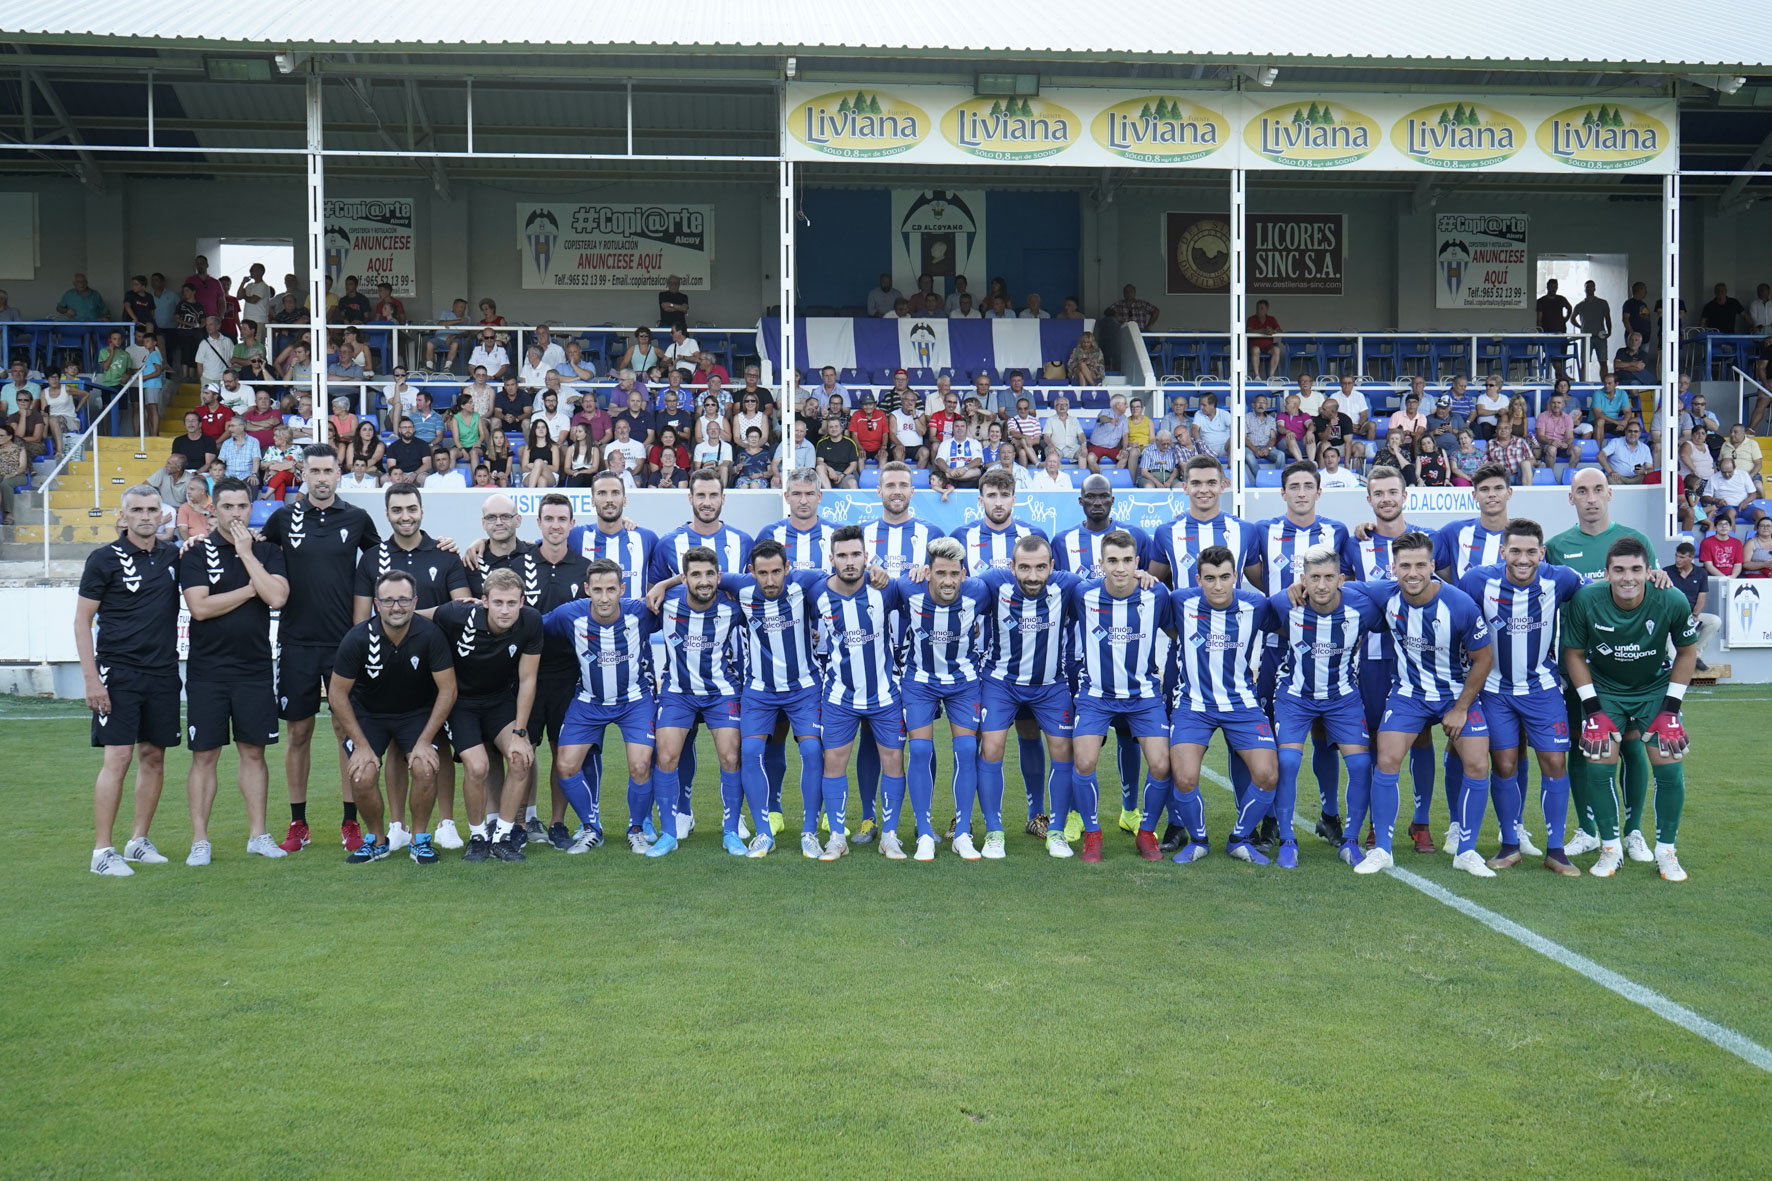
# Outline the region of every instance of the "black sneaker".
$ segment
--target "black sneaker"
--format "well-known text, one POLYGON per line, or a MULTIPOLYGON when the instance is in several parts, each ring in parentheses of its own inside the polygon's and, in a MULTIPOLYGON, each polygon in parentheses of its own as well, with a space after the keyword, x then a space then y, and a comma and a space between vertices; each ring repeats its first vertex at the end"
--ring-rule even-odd
POLYGON ((390 847, 387 841, 376 842, 372 834, 366 833, 360 846, 346 856, 347 864, 362 864, 389 857, 390 847))
POLYGON ((541 843, 549 839, 547 830, 538 817, 529 819, 518 825, 514 825, 514 829, 522 834, 518 842, 518 848, 529 842, 541 843))
POLYGON ((1336 847, 1340 846, 1344 838, 1342 821, 1339 815, 1323 813, 1315 828, 1315 835, 1336 847))
POLYGON ((1710 666, 1701 659, 1698 659, 1695 666, 1696 670, 1701 673, 1710 671, 1710 666))
POLYGON ((484 862, 490 855, 492 843, 485 835, 472 834, 463 853, 463 860, 470 862, 484 862))
POLYGON ((546 830, 546 843, 555 849, 562 851, 570 849, 574 842, 574 837, 564 823, 551 823, 546 830))
POLYGON ((1278 842, 1278 830, 1277 819, 1270 815, 1262 820, 1255 835, 1250 842, 1260 852, 1264 855, 1271 855, 1273 849, 1278 842))
POLYGON ((429 834, 416 835, 409 847, 409 855, 412 861, 421 866, 433 866, 439 863, 440 859, 429 834))
POLYGON ((526 857, 517 841, 517 833, 523 831, 519 825, 506 839, 491 843, 490 853, 496 859, 508 862, 525 862, 526 857))
POLYGON ((1189 842, 1189 835, 1185 827, 1171 822, 1166 826, 1159 844, 1160 851, 1165 854, 1173 854, 1189 842))
POLYGON ((946 843, 954 840, 957 832, 957 813, 950 821, 943 839, 946 843))

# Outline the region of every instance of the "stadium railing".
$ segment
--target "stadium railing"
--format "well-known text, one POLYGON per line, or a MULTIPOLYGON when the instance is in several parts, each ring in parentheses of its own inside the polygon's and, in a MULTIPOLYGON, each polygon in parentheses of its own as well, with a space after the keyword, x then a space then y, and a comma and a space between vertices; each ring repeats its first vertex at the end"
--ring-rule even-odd
MULTIPOLYGON (((1529 374, 1553 375, 1556 361, 1573 362, 1578 372, 1585 371, 1587 341, 1586 337, 1538 333, 1367 332, 1283 330, 1274 336, 1288 349, 1287 367, 1302 359, 1311 375, 1345 372, 1350 363, 1355 374, 1385 377, 1379 366, 1389 367, 1389 377, 1400 378, 1411 362, 1428 380, 1443 380, 1461 371, 1474 381, 1492 371, 1509 378, 1517 364, 1529 374)), ((1179 366, 1191 368, 1195 377, 1217 372, 1228 378, 1232 338, 1226 333, 1182 332, 1147 332, 1143 334, 1159 376, 1177 376, 1179 366)))
POLYGON ((131 321, 106 321, 40 320, 0 322, 0 369, 11 362, 14 348, 22 348, 32 369, 46 369, 58 352, 79 350, 82 360, 82 371, 91 369, 104 340, 113 329, 125 331, 128 344, 134 344, 136 325, 131 321))
MULTIPOLYGON (((633 325, 561 325, 546 323, 538 325, 495 325, 515 373, 520 368, 539 327, 547 328, 555 343, 579 342, 585 359, 601 376, 610 373, 636 331, 633 325)), ((374 322, 351 325, 336 323, 326 325, 329 332, 354 327, 386 371, 397 362, 411 369, 422 362, 425 341, 432 337, 462 337, 458 356, 464 365, 473 350, 473 341, 484 326, 478 323, 458 325, 374 322)), ((704 352, 714 352, 731 373, 738 358, 757 356, 756 327, 732 328, 709 325, 690 328, 689 332, 704 352)), ((273 341, 272 356, 308 332, 307 323, 269 325, 273 341)), ((662 354, 669 341, 668 327, 652 328, 654 347, 662 354)), ((438 344, 438 351, 447 357, 447 339, 438 344)))
POLYGON ((1753 425, 1748 418, 1748 404, 1750 396, 1764 396, 1772 398, 1772 391, 1744 371, 1738 366, 1732 365, 1731 370, 1735 377, 1738 389, 1737 416, 1736 421, 1749 423, 1749 430, 1751 434, 1753 425), (1749 395, 1750 388, 1757 393, 1749 395))
POLYGON ((101 481, 96 449, 99 425, 133 390, 137 393, 136 404, 138 412, 138 454, 146 455, 145 402, 141 395, 141 377, 138 372, 113 393, 109 401, 91 416, 86 428, 71 440, 64 434, 60 457, 38 486, 42 507, 42 534, 44 578, 49 580, 51 573, 51 501, 49 495, 55 481, 69 464, 85 457, 88 449, 92 448, 92 485, 93 507, 90 514, 95 519, 103 515, 100 487, 101 481))

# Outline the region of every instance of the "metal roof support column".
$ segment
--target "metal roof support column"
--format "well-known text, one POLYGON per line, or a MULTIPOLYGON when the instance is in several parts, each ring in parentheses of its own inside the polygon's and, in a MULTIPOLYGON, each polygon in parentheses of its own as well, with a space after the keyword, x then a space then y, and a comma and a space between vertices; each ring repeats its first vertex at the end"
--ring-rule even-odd
POLYGON ((1230 395, 1233 431, 1226 456, 1233 495, 1233 513, 1240 517, 1245 515, 1246 488, 1245 445, 1244 441, 1248 338, 1246 323, 1246 171, 1237 167, 1230 172, 1230 383, 1230 395))
POLYGON ((1662 225, 1663 256, 1662 297, 1664 310, 1661 348, 1661 468, 1667 515, 1666 535, 1670 540, 1680 530, 1679 511, 1681 482, 1677 475, 1678 429, 1680 407, 1678 403, 1678 381, 1681 357, 1679 302, 1680 238, 1680 177, 1675 173, 1663 178, 1662 225))
POLYGON ((779 209, 781 229, 779 246, 780 302, 780 337, 778 349, 780 367, 777 376, 778 400, 791 439, 792 416, 797 402, 798 389, 795 364, 795 249, 794 164, 784 158, 779 163, 779 209))
POLYGON ((307 145, 306 156, 308 213, 309 339, 317 442, 328 443, 330 400, 327 393, 326 375, 328 363, 326 343, 327 289, 327 263, 324 184, 322 79, 316 62, 310 62, 306 82, 307 145))

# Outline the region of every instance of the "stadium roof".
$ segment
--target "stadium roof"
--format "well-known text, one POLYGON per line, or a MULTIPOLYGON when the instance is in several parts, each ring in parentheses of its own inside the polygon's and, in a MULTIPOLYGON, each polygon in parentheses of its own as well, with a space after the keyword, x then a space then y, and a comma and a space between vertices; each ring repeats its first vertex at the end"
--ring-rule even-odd
POLYGON ((1271 0, 1256 7, 1173 1, 1104 16, 1079 10, 1071 0, 1027 0, 979 9, 987 19, 936 20, 925 6, 833 0, 679 0, 644 20, 644 8, 598 0, 545 13, 489 10, 481 0, 380 0, 339 12, 309 0, 260 0, 253 4, 215 5, 212 0, 92 0, 51 5, 38 0, 0 0, 0 29, 14 43, 312 51, 463 51, 588 52, 879 53, 951 58, 972 55, 1022 55, 1042 60, 1198 63, 1204 61, 1329 66, 1436 61, 1460 66, 1573 70, 1620 66, 1654 72, 1762 72, 1772 65, 1772 21, 1752 17, 1755 5, 1680 15, 1659 0, 1614 0, 1600 19, 1540 0, 1489 0, 1480 8, 1396 0, 1369 0, 1352 8, 1309 0, 1271 0))

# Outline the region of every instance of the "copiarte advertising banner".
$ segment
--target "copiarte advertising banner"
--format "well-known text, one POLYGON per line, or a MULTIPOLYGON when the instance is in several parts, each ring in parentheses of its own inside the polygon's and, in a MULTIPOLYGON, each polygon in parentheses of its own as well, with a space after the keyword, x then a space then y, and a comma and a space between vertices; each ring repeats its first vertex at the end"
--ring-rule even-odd
POLYGON ((1522 308, 1531 304, 1534 290, 1527 249, 1528 215, 1522 214, 1436 213, 1434 235, 1436 307, 1457 309, 1522 308))
POLYGON ((407 198, 377 198, 341 197, 324 200, 326 272, 333 281, 333 292, 343 294, 343 277, 353 275, 359 279, 361 290, 373 300, 378 283, 388 282, 396 296, 411 296, 417 294, 412 200, 407 198))
POLYGON ((661 287, 668 276, 677 275, 684 291, 709 291, 714 253, 714 207, 710 205, 656 205, 612 203, 519 203, 516 207, 517 244, 525 289, 653 290, 661 287))
MULTIPOLYGON (((1252 295, 1342 295, 1345 269, 1345 222, 1342 214, 1251 214, 1246 214, 1249 290, 1252 295)), ((1166 294, 1221 293, 1228 290, 1230 279, 1230 228, 1227 214, 1165 213, 1166 294)))
POLYGON ((794 160, 892 159, 906 162, 960 164, 987 162, 1096 166, 1274 170, 1567 172, 1576 171, 1673 172, 1677 167, 1677 109, 1674 101, 1454 96, 1438 100, 1418 95, 1316 95, 1281 92, 1135 91, 1058 87, 1035 96, 979 97, 960 87, 795 82, 789 86, 787 155, 794 160))

